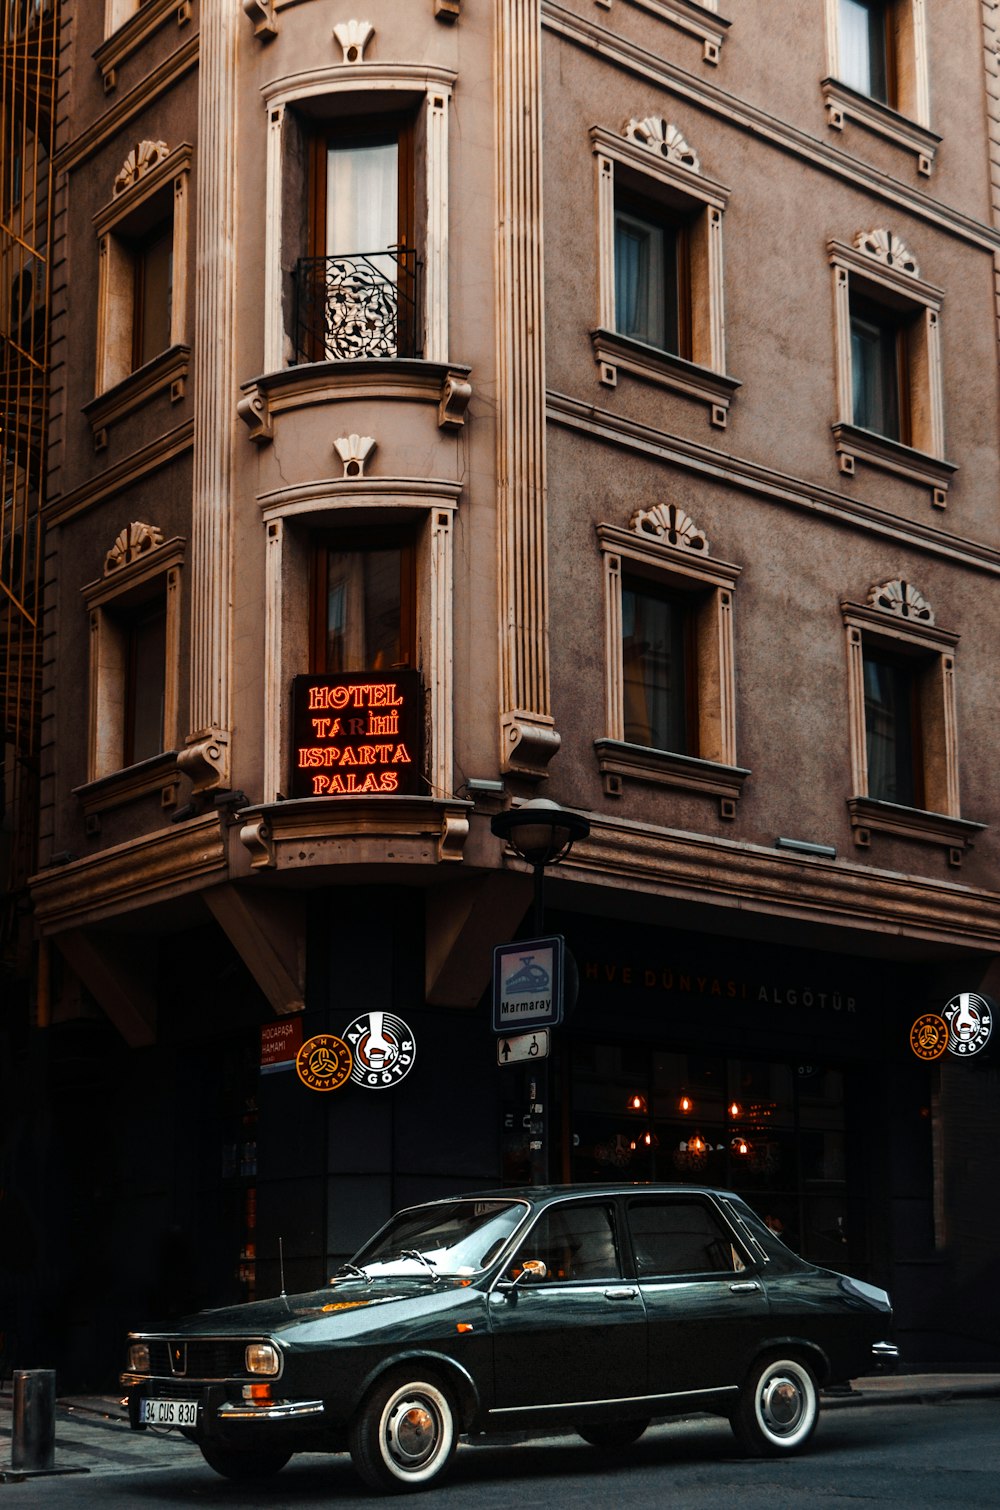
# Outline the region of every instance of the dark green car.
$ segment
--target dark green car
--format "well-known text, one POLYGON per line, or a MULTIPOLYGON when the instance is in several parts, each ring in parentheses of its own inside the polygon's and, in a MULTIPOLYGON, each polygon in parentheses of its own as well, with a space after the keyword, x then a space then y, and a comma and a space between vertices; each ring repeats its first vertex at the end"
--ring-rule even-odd
POLYGON ((626 1447, 655 1417, 696 1410, 727 1416, 743 1450, 754 1455, 784 1455, 804 1446, 817 1424, 819 1389, 894 1365, 891 1305, 885 1291, 800 1260, 735 1194, 686 1186, 601 1186, 491 1192, 429 1203, 399 1212, 322 1290, 203 1313, 165 1333, 129 1335, 129 1370, 122 1375, 133 1428, 175 1427, 196 1439, 209 1466, 232 1479, 255 1478, 279 1471, 295 1451, 349 1451, 362 1478, 376 1490, 399 1491, 426 1488, 446 1471, 460 1434, 546 1427, 574 1429, 599 1448, 626 1447))

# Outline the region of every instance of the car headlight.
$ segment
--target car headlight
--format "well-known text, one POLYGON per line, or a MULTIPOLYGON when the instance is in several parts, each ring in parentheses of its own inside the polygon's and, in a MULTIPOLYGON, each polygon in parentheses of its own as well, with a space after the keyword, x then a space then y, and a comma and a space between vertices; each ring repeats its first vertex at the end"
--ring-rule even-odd
POLYGON ((247 1371, 256 1374, 275 1375, 279 1372, 280 1360, 278 1352, 274 1345, 270 1343, 252 1343, 247 1346, 245 1355, 247 1371))
POLYGON ((133 1343, 129 1345, 128 1352, 129 1365, 131 1370, 138 1373, 150 1373, 150 1359, 149 1348, 146 1343, 133 1343))

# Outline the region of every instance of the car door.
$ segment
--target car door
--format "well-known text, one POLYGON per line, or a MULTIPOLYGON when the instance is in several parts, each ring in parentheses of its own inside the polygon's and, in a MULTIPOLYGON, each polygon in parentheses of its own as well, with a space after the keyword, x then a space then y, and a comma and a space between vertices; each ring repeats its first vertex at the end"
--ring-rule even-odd
POLYGON ((626 1202, 630 1238, 640 1290, 647 1318, 649 1393, 665 1395, 731 1387, 740 1383, 768 1319, 768 1300, 754 1259, 707 1196, 682 1193, 676 1195, 638 1196, 626 1202))
POLYGON ((494 1289, 489 1310, 494 1348, 495 1411, 502 1414, 610 1399, 627 1399, 646 1393, 645 1315, 637 1282, 623 1277, 623 1250, 614 1200, 567 1201, 547 1208, 528 1231, 499 1288, 494 1289), (529 1276, 528 1263, 540 1265, 536 1275, 529 1276))

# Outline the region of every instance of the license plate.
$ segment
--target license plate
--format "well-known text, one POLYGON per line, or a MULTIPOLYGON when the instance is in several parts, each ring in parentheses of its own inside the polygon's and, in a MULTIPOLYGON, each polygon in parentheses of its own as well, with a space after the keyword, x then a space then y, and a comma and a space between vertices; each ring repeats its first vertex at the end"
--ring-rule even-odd
POLYGON ((153 1399, 146 1398, 141 1401, 140 1410, 140 1421, 145 1424, 172 1427, 195 1427, 197 1423, 198 1402, 194 1401, 153 1399))

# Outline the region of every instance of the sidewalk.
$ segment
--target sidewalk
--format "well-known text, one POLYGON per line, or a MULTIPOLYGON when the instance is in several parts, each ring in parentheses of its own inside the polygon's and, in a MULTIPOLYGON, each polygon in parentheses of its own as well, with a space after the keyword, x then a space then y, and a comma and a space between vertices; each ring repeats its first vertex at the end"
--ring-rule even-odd
MULTIPOLYGON (((131 1433, 125 1411, 116 1395, 84 1395, 58 1398, 56 1409, 55 1473, 60 1474, 107 1472, 197 1465, 202 1461, 197 1447, 174 1431, 131 1433)), ((863 1378, 846 1387, 822 1394, 824 1411, 876 1404, 919 1404, 980 1397, 1000 1397, 1000 1374, 940 1373, 863 1378)), ((0 1392, 0 1483, 21 1481, 27 1475, 11 1469, 12 1395, 9 1388, 0 1392)))

